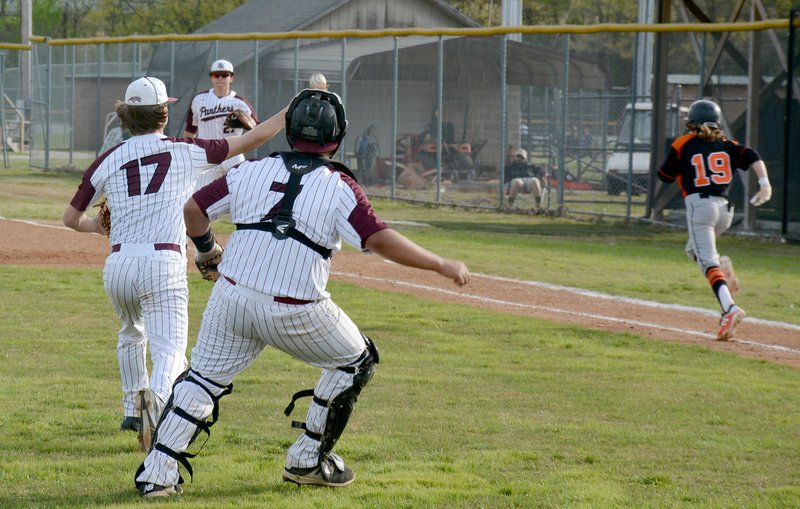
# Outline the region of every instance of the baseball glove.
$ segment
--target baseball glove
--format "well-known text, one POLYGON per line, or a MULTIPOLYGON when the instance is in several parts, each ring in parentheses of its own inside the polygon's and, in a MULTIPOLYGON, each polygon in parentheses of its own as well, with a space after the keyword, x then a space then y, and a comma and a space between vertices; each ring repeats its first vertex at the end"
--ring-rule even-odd
POLYGON ((218 270, 218 265, 221 263, 224 250, 219 244, 215 243, 212 249, 207 252, 203 253, 198 252, 195 258, 195 263, 203 278, 208 281, 215 281, 219 278, 220 274, 218 270))
POLYGON ((111 226, 111 213, 108 207, 107 199, 104 198, 94 206, 99 208, 97 215, 97 219, 105 230, 105 235, 109 235, 111 226))
POLYGON ((241 109, 238 109, 233 112, 228 114, 225 120, 224 125, 229 128, 234 129, 243 128, 241 129, 249 130, 255 127, 256 123, 252 116, 241 109))

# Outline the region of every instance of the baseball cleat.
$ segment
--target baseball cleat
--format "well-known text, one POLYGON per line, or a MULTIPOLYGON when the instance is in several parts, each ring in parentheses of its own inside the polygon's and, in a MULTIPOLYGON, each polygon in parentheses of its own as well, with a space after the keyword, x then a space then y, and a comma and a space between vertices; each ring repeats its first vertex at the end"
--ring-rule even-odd
POLYGON ((141 452, 148 452, 151 446, 152 440, 159 418, 157 404, 157 398, 150 389, 141 389, 137 395, 136 402, 136 410, 141 417, 141 422, 138 437, 141 452))
POLYGON ((139 417, 129 416, 124 416, 124 417, 120 425, 120 431, 133 431, 138 433, 141 426, 139 417))
POLYGON ((140 497, 145 498, 162 498, 180 494, 182 493, 182 488, 180 485, 168 486, 163 486, 150 483, 146 483, 139 486, 140 497))
POLYGON ((727 341, 733 337, 737 325, 745 318, 746 314, 744 310, 734 305, 729 310, 729 311, 723 314, 720 321, 720 327, 717 334, 717 341, 727 341))
POLYGON ((306 468, 293 467, 284 469, 282 476, 284 481, 291 482, 300 485, 315 485, 333 487, 343 487, 352 483, 355 478, 353 470, 345 466, 343 460, 337 455, 332 454, 319 465, 314 467, 306 468))
POLYGON ((731 295, 735 295, 738 291, 740 286, 740 282, 734 271, 731 259, 727 256, 721 256, 719 260, 720 266, 724 276, 731 295))

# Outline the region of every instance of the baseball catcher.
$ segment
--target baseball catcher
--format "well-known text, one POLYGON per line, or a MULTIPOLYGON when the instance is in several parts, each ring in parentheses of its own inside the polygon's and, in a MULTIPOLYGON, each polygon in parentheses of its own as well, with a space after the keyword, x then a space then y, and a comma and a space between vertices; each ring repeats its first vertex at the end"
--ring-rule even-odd
POLYGON ((224 124, 227 128, 234 129, 240 128, 246 130, 250 130, 256 126, 256 122, 252 116, 241 109, 238 109, 233 112, 229 113, 225 120, 224 124))
POLYGON ((183 491, 180 465, 192 476, 190 444, 220 418, 219 400, 231 392, 234 378, 254 362, 268 345, 320 370, 315 387, 295 393, 284 414, 290 415, 297 398, 310 397, 305 418, 291 424, 302 431, 287 452, 281 479, 301 485, 343 487, 352 484, 356 474, 334 450, 344 432, 363 389, 369 384, 380 358, 376 345, 331 298, 327 290, 332 257, 341 249, 342 241, 407 266, 434 271, 461 286, 470 282, 470 273, 463 262, 442 258, 416 244, 381 221, 348 167, 330 160, 340 146, 348 124, 340 97, 328 91, 306 89, 294 97, 285 114, 286 136, 292 152, 278 152, 266 158, 244 162, 230 169, 227 175, 198 190, 183 208, 186 227, 200 253, 209 253, 216 245, 210 230, 212 220, 226 213, 236 228, 228 240, 220 278, 212 289, 186 376, 174 385, 172 395, 155 434, 154 444, 136 473, 136 484, 143 498, 171 496, 183 491))

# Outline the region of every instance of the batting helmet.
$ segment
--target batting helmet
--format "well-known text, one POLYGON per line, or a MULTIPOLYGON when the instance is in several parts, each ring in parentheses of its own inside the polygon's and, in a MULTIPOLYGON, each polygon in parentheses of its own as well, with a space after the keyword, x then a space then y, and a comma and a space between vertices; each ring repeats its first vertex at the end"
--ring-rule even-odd
POLYGON ((687 117, 687 124, 703 125, 709 123, 715 124, 718 128, 721 118, 721 111, 719 106, 713 101, 703 99, 696 101, 690 105, 687 117))
POLYGON ((332 154, 336 152, 346 132, 347 122, 344 108, 338 95, 332 92, 321 90, 304 89, 291 102, 285 116, 287 141, 294 150, 301 152, 320 154, 328 153, 332 154))

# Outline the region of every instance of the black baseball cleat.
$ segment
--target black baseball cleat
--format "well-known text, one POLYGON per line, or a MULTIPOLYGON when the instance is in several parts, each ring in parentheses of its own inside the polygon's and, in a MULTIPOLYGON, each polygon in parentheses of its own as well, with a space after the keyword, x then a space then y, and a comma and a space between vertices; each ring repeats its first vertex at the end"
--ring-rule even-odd
POLYGON ((120 425, 120 431, 128 431, 139 432, 141 426, 141 422, 140 418, 132 416, 124 416, 124 417, 120 425))
POLYGON ((183 488, 179 485, 169 486, 165 486, 149 483, 144 483, 139 486, 139 493, 141 498, 164 498, 181 494, 183 488))
POLYGON ((345 466, 342 458, 334 454, 332 454, 317 466, 308 468, 301 468, 297 467, 285 468, 282 475, 284 481, 291 482, 300 485, 315 485, 333 487, 343 487, 349 485, 354 481, 355 477, 353 470, 345 466))

